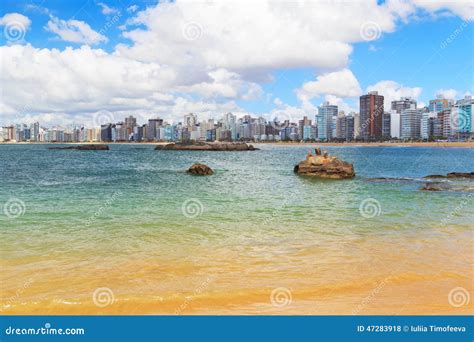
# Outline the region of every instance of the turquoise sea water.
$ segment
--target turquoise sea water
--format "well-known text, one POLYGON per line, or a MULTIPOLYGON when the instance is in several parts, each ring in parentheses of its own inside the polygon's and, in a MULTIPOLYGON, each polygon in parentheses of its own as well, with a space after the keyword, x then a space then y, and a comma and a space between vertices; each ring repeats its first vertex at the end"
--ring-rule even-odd
POLYGON ((474 219, 474 202, 469 194, 474 191, 472 183, 463 184, 460 191, 426 192, 419 190, 424 175, 474 171, 474 149, 405 147, 323 147, 332 154, 354 164, 357 176, 354 180, 317 180, 295 175, 292 167, 317 145, 299 146, 260 145, 261 151, 230 152, 155 151, 152 145, 110 145, 110 151, 47 150, 50 145, 0 145, 0 204, 4 209, 0 216, 4 290, 11 291, 32 274, 44 274, 44 284, 32 296, 76 298, 88 282, 92 287, 105 281, 120 284, 118 292, 125 294, 129 287, 131 293, 183 293, 191 289, 207 274, 217 275, 211 289, 225 292, 235 288, 270 286, 268 279, 281 278, 283 284, 306 288, 345 278, 333 272, 335 263, 345 264, 341 271, 347 271, 370 259, 378 269, 383 269, 383 261, 373 260, 371 241, 377 241, 381 249, 392 244, 408 249, 431 246, 444 241, 471 236, 474 219), (205 163, 215 170, 215 174, 207 177, 190 176, 183 171, 196 162, 205 163), (141 274, 138 262, 157 267, 141 274), (308 274, 294 283, 293 275, 308 274), (402 178, 390 180, 374 180, 375 177, 402 178))

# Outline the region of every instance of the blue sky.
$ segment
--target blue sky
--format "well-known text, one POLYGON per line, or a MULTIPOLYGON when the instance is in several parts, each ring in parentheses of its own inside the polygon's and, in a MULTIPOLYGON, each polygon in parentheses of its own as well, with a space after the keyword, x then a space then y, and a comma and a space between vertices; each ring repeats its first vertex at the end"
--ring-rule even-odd
POLYGON ((358 96, 368 89, 377 89, 390 100, 397 96, 415 96, 420 104, 427 104, 438 92, 455 99, 474 92, 473 46, 472 4, 467 2, 455 5, 424 6, 415 1, 367 2, 348 10, 347 19, 339 6, 331 9, 330 2, 301 9, 289 2, 288 9, 274 3, 255 6, 256 18, 245 18, 250 3, 230 2, 229 8, 208 3, 160 3, 153 1, 50 1, 2 1, 0 13, 3 34, 1 38, 5 90, 1 109, 5 114, 0 123, 37 119, 53 123, 87 120, 104 109, 116 116, 133 113, 143 116, 161 116, 176 121, 190 110, 206 116, 218 117, 228 111, 272 116, 277 111, 287 111, 293 119, 304 114, 314 116, 318 104, 328 99, 347 111, 358 109, 358 96), (20 40, 12 39, 6 33, 9 22, 14 19, 23 23, 24 37, 20 40), (368 23, 376 31, 374 37, 366 39, 361 30, 368 23), (342 16, 312 28, 321 13, 323 19, 336 14, 342 16), (18 60, 28 75, 12 68, 18 60), (288 26, 286 12, 292 17, 288 26), (329 74, 328 79, 316 79, 329 74), (325 46, 330 40, 331 48, 325 46))

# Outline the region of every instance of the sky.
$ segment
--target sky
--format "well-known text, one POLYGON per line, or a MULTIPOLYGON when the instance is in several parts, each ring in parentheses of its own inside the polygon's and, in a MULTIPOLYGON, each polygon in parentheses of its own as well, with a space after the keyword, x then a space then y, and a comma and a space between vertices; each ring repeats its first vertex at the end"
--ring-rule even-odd
POLYGON ((384 96, 386 109, 390 102, 403 96, 414 97, 422 107, 439 94, 451 99, 458 99, 474 93, 474 1, 389 0, 385 1, 332 0, 310 1, 225 0, 217 2, 209 0, 190 1, 80 0, 2 0, 0 7, 0 62, 1 68, 0 125, 37 121, 46 126, 78 124, 93 125, 120 120, 129 115, 135 115, 141 124, 152 117, 160 117, 172 123, 181 121, 184 115, 191 112, 197 114, 199 119, 220 118, 224 113, 247 114, 273 119, 300 120, 305 114, 313 119, 321 102, 328 101, 346 112, 358 111, 359 96, 375 89, 384 96))

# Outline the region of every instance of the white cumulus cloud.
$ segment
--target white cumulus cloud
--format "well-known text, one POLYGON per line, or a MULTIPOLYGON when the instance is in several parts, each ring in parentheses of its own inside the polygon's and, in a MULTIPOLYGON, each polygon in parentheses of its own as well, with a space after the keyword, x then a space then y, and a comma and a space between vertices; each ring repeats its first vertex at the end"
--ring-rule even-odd
POLYGON ((420 97, 423 89, 420 87, 410 87, 404 86, 392 80, 383 80, 367 87, 367 92, 372 91, 377 91, 384 96, 384 107, 387 112, 391 107, 391 101, 398 100, 402 97, 410 97, 416 100, 420 97))
POLYGON ((86 23, 82 21, 72 19, 68 20, 62 20, 51 15, 50 19, 45 27, 46 30, 56 34, 64 41, 84 44, 93 45, 108 41, 107 37, 95 31, 86 23))
POLYGON ((297 90, 298 97, 301 99, 310 99, 313 97, 317 97, 323 94, 328 94, 340 97, 353 97, 361 95, 361 89, 358 81, 352 72, 348 69, 344 69, 339 71, 327 73, 317 76, 316 81, 312 81, 304 83, 301 88, 297 90))

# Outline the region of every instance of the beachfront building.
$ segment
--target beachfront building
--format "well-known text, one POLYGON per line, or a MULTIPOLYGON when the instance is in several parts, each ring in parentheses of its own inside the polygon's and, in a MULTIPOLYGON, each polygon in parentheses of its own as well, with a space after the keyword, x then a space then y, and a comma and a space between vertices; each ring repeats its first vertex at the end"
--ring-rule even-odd
MULTIPOLYGON (((298 131, 300 139, 305 140, 304 129, 305 126, 311 127, 312 121, 310 118, 309 120, 307 116, 304 116, 303 119, 298 121, 298 131)), ((311 139, 309 137, 310 133, 310 129, 309 129, 307 137, 307 139, 311 139)))
POLYGON ((400 139, 401 137, 401 114, 396 112, 395 110, 391 110, 390 115, 390 134, 391 138, 400 139))
POLYGON ((444 110, 449 109, 453 106, 453 104, 452 100, 449 100, 443 97, 443 95, 437 95, 436 99, 430 100, 429 103, 429 111, 432 112, 436 112, 436 113, 444 110))
POLYGON ((382 124, 382 137, 385 139, 390 139, 391 137, 391 116, 389 112, 385 112, 383 113, 382 124))
POLYGON ((425 140, 431 139, 435 137, 435 125, 434 119, 436 119, 438 124, 437 128, 438 130, 436 133, 439 134, 439 119, 437 117, 437 113, 433 112, 425 112, 422 114, 421 123, 421 138, 425 140))
POLYGON ((359 130, 361 138, 365 140, 380 140, 382 137, 383 120, 384 106, 384 98, 381 94, 380 96, 377 91, 372 91, 367 94, 360 96, 360 123, 359 130))
POLYGON ((337 129, 337 133, 336 137, 339 139, 345 140, 346 141, 350 141, 354 139, 354 116, 350 115, 346 116, 338 117, 337 129))
POLYGON ((400 114, 406 109, 416 109, 417 107, 417 101, 409 97, 402 97, 398 100, 392 101, 391 104, 391 110, 396 112, 396 113, 400 114))
POLYGON ((329 102, 325 102, 320 106, 318 108, 318 113, 315 118, 317 123, 318 131, 317 140, 328 141, 334 137, 333 132, 335 129, 335 122, 337 122, 338 106, 336 105, 330 105, 329 102), (335 116, 336 120, 333 119, 335 116))
POLYGON ((417 109, 417 101, 410 97, 401 97, 400 99, 391 102, 390 119, 390 137, 393 138, 397 138, 397 139, 401 138, 401 129, 402 131, 401 122, 401 115, 404 110, 409 109, 417 109))
POLYGON ((451 109, 450 120, 451 130, 452 134, 459 138, 470 138, 474 136, 474 113, 472 108, 474 101, 472 96, 467 96, 463 99, 457 101, 455 105, 451 109))
POLYGON ((422 110, 416 109, 405 109, 401 115, 401 138, 405 140, 415 140, 421 138, 421 126, 422 114, 423 114, 422 110))

